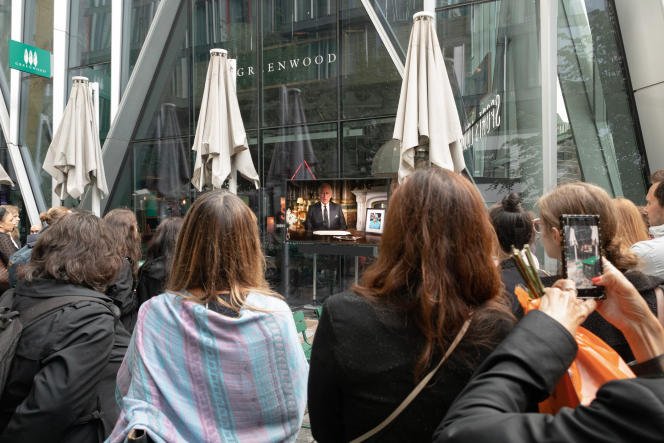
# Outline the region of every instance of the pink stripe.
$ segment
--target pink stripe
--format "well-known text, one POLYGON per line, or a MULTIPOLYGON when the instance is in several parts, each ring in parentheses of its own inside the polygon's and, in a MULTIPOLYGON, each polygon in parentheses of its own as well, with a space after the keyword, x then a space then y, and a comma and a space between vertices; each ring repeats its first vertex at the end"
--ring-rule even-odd
POLYGON ((196 414, 199 418, 203 434, 203 440, 207 442, 220 442, 220 436, 217 431, 214 410, 207 392, 207 381, 203 366, 203 359, 200 351, 198 339, 199 335, 196 326, 193 311, 195 307, 193 305, 188 309, 183 306, 181 313, 186 361, 186 366, 190 376, 190 380, 192 388, 190 391, 193 395, 196 406, 196 414))

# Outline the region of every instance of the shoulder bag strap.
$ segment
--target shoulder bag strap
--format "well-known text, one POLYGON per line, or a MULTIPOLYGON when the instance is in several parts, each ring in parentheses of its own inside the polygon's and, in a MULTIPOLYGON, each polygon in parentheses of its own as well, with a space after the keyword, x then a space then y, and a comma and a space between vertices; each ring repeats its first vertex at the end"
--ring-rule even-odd
POLYGON ((401 403, 391 414, 378 425, 372 429, 351 441, 350 443, 360 443, 370 438, 381 431, 399 416, 403 411, 416 397, 428 383, 456 348, 465 335, 471 322, 471 317, 465 321, 457 335, 439 362, 418 384, 401 403))

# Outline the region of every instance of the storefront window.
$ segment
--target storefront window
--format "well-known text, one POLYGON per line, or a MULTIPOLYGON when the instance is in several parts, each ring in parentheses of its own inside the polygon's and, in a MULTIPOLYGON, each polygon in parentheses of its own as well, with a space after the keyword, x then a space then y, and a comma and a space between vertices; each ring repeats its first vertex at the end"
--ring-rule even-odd
MULTIPOLYGON (((397 109, 402 80, 377 31, 360 1, 349 1, 341 10, 341 42, 343 50, 341 55, 342 65, 341 93, 344 119, 368 117, 395 114, 397 109)), ((382 24, 395 48, 402 48, 399 60, 404 61, 412 22, 412 12, 409 7, 397 8, 390 2, 376 2, 380 4, 375 6, 377 15, 382 19, 382 24), (392 18, 391 23, 386 17, 392 18)))
MULTIPOLYGON (((51 204, 51 177, 42 168, 43 161, 53 136, 52 118, 53 114, 52 107, 53 103, 52 80, 47 78, 21 73, 21 91, 19 137, 18 144, 27 148, 30 153, 31 165, 26 165, 27 169, 32 167, 40 182, 40 187, 47 205, 51 204)), ((53 2, 48 0, 27 0, 24 5, 24 11, 33 11, 29 14, 24 14, 23 33, 23 42, 53 52, 53 2)))
POLYGON ((123 20, 122 62, 121 65, 121 90, 123 93, 137 60, 141 49, 159 4, 159 0, 123 0, 123 11, 125 16, 123 20))
POLYGON ((530 207, 542 193, 541 99, 538 18, 537 2, 533 0, 500 0, 442 9, 437 12, 437 29, 464 132, 467 164, 486 201, 492 204, 510 191, 520 192, 530 207))
POLYGON ((270 0, 264 2, 262 24, 263 51, 261 57, 261 63, 263 102, 263 126, 284 126, 288 125, 284 89, 299 91, 304 122, 313 123, 336 120, 338 116, 338 101, 337 80, 339 64, 337 46, 337 1, 333 0, 313 2, 317 7, 311 8, 312 2, 304 1, 285 2, 270 0))
POLYGON ((645 161, 639 150, 632 110, 628 101, 629 91, 625 76, 624 60, 619 55, 617 29, 607 1, 602 0, 561 0, 559 4, 558 27, 558 66, 559 88, 558 111, 558 181, 582 180, 600 185, 614 196, 624 196, 636 202, 643 202, 646 190, 645 178, 643 173, 645 161))
POLYGON ((343 167, 343 177, 397 177, 399 144, 392 139, 395 119, 391 117, 349 122, 344 123, 342 127, 343 167))
POLYGON ((229 58, 236 60, 236 90, 244 125, 248 129, 254 129, 258 127, 258 81, 257 20, 257 6, 250 2, 229 2, 217 0, 211 1, 196 0, 194 4, 193 24, 194 46, 194 115, 198 115, 200 108, 210 56, 209 50, 213 48, 227 49, 229 58))

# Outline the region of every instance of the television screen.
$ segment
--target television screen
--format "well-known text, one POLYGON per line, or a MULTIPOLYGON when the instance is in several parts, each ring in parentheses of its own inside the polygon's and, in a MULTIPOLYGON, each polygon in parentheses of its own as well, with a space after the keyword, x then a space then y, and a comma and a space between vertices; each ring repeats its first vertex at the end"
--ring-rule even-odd
POLYGON ((382 220, 378 227, 376 216, 386 209, 392 179, 382 178, 300 180, 286 181, 286 231, 288 240, 327 240, 331 236, 364 236, 366 232, 374 235, 382 233, 382 220), (367 230, 369 222, 366 215, 373 216, 371 228, 367 230))

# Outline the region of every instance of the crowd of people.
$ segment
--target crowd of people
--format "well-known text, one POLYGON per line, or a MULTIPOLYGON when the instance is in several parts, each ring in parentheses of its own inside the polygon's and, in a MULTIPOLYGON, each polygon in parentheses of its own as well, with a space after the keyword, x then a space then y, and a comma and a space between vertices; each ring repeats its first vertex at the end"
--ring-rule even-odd
MULTIPOLYGON (((557 187, 538 199, 539 216, 524 209, 518 194, 510 194, 488 211, 477 188, 462 175, 436 168, 415 171, 391 193, 378 256, 354 286, 325 300, 307 364, 289 305, 268 286, 256 215, 239 197, 219 189, 198 196, 184 218, 166 218, 155 232, 143 261, 137 217, 128 209, 113 209, 101 219, 87 212, 56 207, 43 214, 44 228, 37 227, 22 247, 16 234, 18 210, 0 205, 0 262, 9 276, 5 296, 13 295, 12 309, 22 314, 50 304, 21 334, 0 395, 0 442, 64 441, 69 442, 122 442, 295 441, 308 407, 312 435, 319 442, 361 441, 512 442, 561 441, 664 442, 664 251, 664 180, 655 173, 646 200, 645 219, 631 201, 613 198, 592 183, 569 183, 557 187), (599 214, 604 273, 592 283, 604 287, 605 300, 578 298, 574 282, 556 275, 543 278, 548 285, 538 309, 525 314, 513 291, 525 282, 516 270, 512 248, 534 247, 538 237, 548 257, 561 259, 561 214, 599 214), (592 403, 550 414, 538 413, 538 403, 547 397, 576 356, 575 334, 580 325, 596 334, 629 363, 637 378, 612 381, 601 387, 592 403)), ((323 206, 313 213, 329 226, 333 218, 326 187, 321 187, 323 206)))

